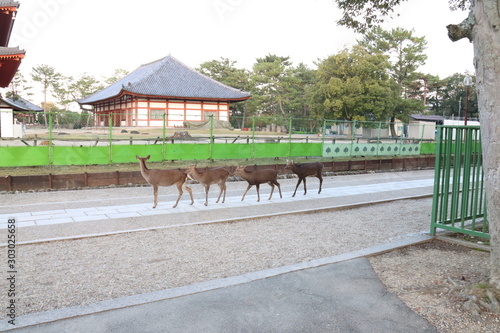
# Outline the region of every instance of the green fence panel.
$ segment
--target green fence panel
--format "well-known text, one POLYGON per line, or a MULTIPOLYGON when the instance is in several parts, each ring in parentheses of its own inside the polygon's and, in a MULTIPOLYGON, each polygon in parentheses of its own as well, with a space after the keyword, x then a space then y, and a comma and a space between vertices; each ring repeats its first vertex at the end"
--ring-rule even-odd
POLYGON ((321 143, 291 143, 290 145, 290 149, 289 156, 292 157, 313 156, 321 156, 322 152, 322 148, 323 144, 321 143))
POLYGON ((213 144, 212 149, 212 159, 244 159, 250 157, 252 154, 252 150, 253 148, 251 144, 213 144))
POLYGON ((380 143, 339 143, 329 144, 325 143, 323 147, 322 157, 337 157, 366 156, 397 156, 404 155, 402 156, 420 155, 420 144, 380 143))
POLYGON ((347 157, 351 156, 351 151, 352 145, 350 144, 324 144, 323 147, 322 156, 325 157, 347 157))
POLYGON ((489 239, 489 232, 486 208, 484 170, 483 172, 480 126, 438 126, 438 141, 436 147, 436 161, 431 226, 431 234, 435 235, 436 229, 443 229, 489 239))
POLYGON ((30 147, 26 146, 21 147, 0 147, 0 167, 6 167, 29 166, 40 166, 49 165, 49 146, 32 146, 30 147))
POLYGON ((104 164, 109 164, 109 147, 105 146, 79 147, 73 146, 53 146, 53 165, 81 165, 104 164))
POLYGON ((162 153, 163 149, 162 145, 114 145, 112 148, 112 163, 124 163, 137 162, 136 155, 143 157, 149 155, 151 156, 150 161, 162 161, 163 159, 162 153))
POLYGON ((166 153, 165 160, 205 160, 210 158, 210 144, 167 144, 165 149, 166 153))
POLYGON ((420 148, 420 154, 425 154, 423 155, 431 154, 435 154, 436 152, 436 143, 421 143, 420 148))
POLYGON ((258 158, 265 158, 284 157, 288 157, 288 149, 289 145, 280 143, 255 143, 255 150, 253 157, 258 158))

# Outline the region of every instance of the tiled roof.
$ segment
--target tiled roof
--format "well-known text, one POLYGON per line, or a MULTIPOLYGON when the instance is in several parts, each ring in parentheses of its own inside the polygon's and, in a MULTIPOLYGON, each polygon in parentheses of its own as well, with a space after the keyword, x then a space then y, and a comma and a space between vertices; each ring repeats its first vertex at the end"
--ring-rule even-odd
POLYGON ((20 50, 19 47, 0 47, 0 56, 8 56, 21 54, 25 54, 25 52, 24 50, 20 50))
POLYGON ((238 100, 244 100, 250 97, 250 93, 244 92, 221 83, 200 73, 189 67, 170 55, 156 61, 141 66, 137 69, 120 80, 98 92, 77 101, 81 104, 91 104, 119 96, 119 95, 129 93, 137 95, 189 99, 238 100))
POLYGON ((0 8, 9 8, 14 7, 18 8, 19 7, 19 3, 16 1, 0 1, 0 8))
POLYGON ((16 99, 2 98, 3 101, 13 107, 15 111, 36 111, 40 112, 44 109, 20 97, 16 99))

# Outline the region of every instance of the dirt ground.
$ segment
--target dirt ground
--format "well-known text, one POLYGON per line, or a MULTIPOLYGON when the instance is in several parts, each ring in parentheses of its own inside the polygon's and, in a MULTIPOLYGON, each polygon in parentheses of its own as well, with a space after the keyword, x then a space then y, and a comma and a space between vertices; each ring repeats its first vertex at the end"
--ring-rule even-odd
POLYGON ((372 265, 382 281, 387 287, 389 291, 396 294, 413 310, 424 317, 442 333, 495 333, 500 332, 500 312, 492 313, 491 308, 499 310, 495 300, 500 299, 500 292, 490 289, 488 282, 489 253, 484 251, 437 240, 397 250, 370 258, 372 265))

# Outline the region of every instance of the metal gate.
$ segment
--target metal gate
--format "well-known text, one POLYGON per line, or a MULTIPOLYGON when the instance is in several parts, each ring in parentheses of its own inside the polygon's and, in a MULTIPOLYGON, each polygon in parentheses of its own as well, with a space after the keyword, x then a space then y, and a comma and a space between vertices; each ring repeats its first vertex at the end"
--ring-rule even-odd
POLYGON ((484 187, 484 179, 480 131, 479 126, 439 126, 437 136, 435 173, 431 228, 431 235, 435 235, 436 229, 443 229, 485 238, 489 238, 486 210, 486 201, 484 187))

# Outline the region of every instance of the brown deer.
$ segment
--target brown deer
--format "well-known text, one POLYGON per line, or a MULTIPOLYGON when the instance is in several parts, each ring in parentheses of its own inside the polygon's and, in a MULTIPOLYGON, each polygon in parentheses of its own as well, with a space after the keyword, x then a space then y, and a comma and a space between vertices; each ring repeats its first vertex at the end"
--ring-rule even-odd
POLYGON ((271 186, 271 192, 268 200, 271 200, 275 184, 278 188, 281 199, 282 195, 280 185, 277 181, 277 171, 272 169, 259 170, 255 171, 245 171, 246 166, 240 165, 234 170, 234 175, 238 176, 246 180, 249 184, 241 200, 242 202, 245 196, 251 187, 254 185, 256 186, 258 197, 258 202, 260 201, 260 197, 259 188, 260 184, 267 183, 271 186))
POLYGON ((294 197, 295 196, 297 189, 303 180, 304 186, 304 196, 307 192, 306 185, 306 176, 314 176, 318 178, 320 182, 318 194, 321 193, 322 185, 323 180, 322 175, 323 164, 319 162, 307 163, 296 163, 292 160, 287 160, 287 165, 286 163, 285 169, 289 169, 298 176, 298 182, 295 189, 294 194, 291 196, 294 197))
POLYGON ((209 205, 208 204, 208 195, 209 189, 211 184, 217 184, 220 189, 220 193, 216 202, 218 203, 223 193, 223 198, 222 203, 226 202, 225 201, 226 191, 226 181, 229 175, 229 173, 226 169, 222 168, 215 168, 209 169, 203 172, 199 172, 196 168, 196 165, 190 165, 186 171, 187 175, 190 176, 199 182, 205 187, 206 197, 205 206, 209 205))
POLYGON ((154 192, 154 203, 153 208, 157 207, 158 199, 158 186, 167 186, 176 185, 179 193, 177 200, 173 208, 176 207, 183 193, 183 188, 189 192, 191 199, 191 205, 194 203, 192 191, 190 188, 185 185, 187 175, 183 171, 177 170, 152 170, 148 169, 146 165, 146 161, 149 160, 150 156, 144 157, 135 156, 139 160, 141 168, 141 173, 144 178, 147 182, 153 186, 154 192))

